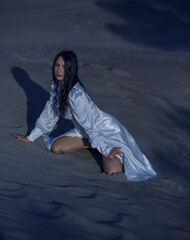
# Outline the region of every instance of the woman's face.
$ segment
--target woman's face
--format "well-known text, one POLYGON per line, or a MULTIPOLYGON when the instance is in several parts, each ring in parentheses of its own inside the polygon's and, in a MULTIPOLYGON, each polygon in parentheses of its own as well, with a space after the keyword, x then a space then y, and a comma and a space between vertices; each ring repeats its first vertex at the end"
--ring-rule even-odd
POLYGON ((58 57, 55 63, 54 68, 54 74, 57 80, 62 82, 64 81, 65 73, 65 64, 64 60, 61 56, 59 57, 58 57))

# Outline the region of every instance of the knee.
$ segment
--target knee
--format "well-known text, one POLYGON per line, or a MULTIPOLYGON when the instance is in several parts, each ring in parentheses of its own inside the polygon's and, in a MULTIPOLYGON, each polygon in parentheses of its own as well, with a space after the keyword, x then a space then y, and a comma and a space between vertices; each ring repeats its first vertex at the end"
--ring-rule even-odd
POLYGON ((54 144, 52 144, 51 148, 51 152, 55 153, 56 154, 62 154, 66 153, 66 150, 65 150, 58 145, 54 144))

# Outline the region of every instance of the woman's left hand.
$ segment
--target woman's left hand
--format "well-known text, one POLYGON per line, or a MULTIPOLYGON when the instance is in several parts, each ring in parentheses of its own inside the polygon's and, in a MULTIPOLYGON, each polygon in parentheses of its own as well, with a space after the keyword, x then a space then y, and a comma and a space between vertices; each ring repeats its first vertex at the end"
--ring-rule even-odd
POLYGON ((109 160, 116 161, 120 161, 119 155, 122 159, 124 155, 120 150, 119 151, 120 147, 115 147, 117 148, 113 148, 111 152, 109 153, 107 157, 109 160))

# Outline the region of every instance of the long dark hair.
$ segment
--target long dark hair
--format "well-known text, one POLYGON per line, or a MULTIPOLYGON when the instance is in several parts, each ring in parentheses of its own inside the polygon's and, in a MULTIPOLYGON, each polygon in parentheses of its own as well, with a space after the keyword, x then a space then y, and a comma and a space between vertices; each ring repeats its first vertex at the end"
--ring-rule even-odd
POLYGON ((78 82, 84 87, 82 83, 80 81, 78 77, 78 61, 76 55, 72 50, 67 50, 69 51, 62 51, 56 55, 56 56, 53 63, 52 70, 53 76, 53 80, 56 85, 56 90, 55 88, 56 94, 56 95, 54 99, 54 105, 56 106, 59 100, 59 104, 57 109, 56 107, 56 111, 60 111, 59 112, 61 116, 65 116, 66 113, 69 106, 68 97, 70 91, 77 82, 78 82), (54 67, 57 60, 60 56, 62 57, 65 63, 65 74, 63 84, 63 86, 61 86, 60 92, 58 92, 59 82, 56 78, 54 72, 54 67))

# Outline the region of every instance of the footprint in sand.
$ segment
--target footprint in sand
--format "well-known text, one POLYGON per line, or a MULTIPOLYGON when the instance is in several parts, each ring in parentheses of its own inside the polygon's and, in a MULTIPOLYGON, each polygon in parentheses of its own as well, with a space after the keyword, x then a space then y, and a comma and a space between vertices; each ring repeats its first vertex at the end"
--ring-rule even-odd
POLYGON ((115 193, 109 192, 105 192, 107 193, 101 193, 101 195, 105 198, 109 200, 110 199, 114 200, 118 200, 121 201, 119 200, 126 201, 128 200, 128 198, 129 197, 125 196, 115 193))
POLYGON ((83 224, 85 228, 86 225, 86 230, 84 231, 89 231, 92 235, 97 237, 101 237, 101 239, 122 239, 122 232, 120 228, 113 224, 116 224, 120 222, 121 222, 123 217, 121 215, 114 212, 103 209, 103 205, 102 208, 90 206, 86 207, 84 207, 76 210, 81 219, 83 219, 83 224))
POLYGON ((82 198, 96 198, 97 194, 94 191, 86 189, 87 188, 84 188, 72 185, 64 185, 66 186, 54 187, 54 189, 60 190, 62 193, 72 195, 75 197, 82 198))
POLYGON ((109 210, 109 211, 103 208, 102 206, 102 208, 90 206, 87 208, 85 207, 80 209, 80 212, 82 216, 88 219, 97 223, 102 223, 106 224, 113 223, 117 223, 121 221, 122 217, 121 215, 116 213, 109 210))
POLYGON ((49 203, 43 202, 32 202, 32 204, 26 208, 28 209, 24 211, 28 213, 30 213, 29 214, 44 218, 61 218, 66 215, 67 212, 70 211, 71 207, 63 203, 57 202, 58 201, 53 201, 49 203))

